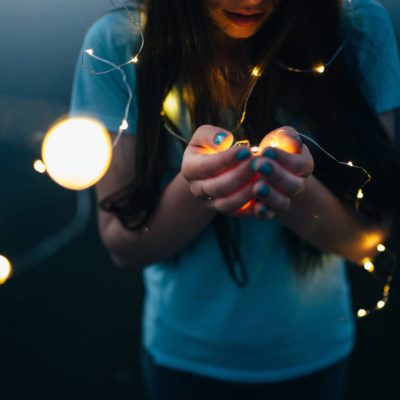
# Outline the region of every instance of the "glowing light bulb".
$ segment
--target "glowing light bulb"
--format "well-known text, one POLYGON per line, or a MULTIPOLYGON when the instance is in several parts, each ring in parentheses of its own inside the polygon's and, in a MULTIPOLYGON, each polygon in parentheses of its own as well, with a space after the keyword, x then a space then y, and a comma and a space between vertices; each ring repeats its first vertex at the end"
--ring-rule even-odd
POLYGON ((39 173, 44 173, 46 172, 46 168, 42 160, 35 160, 33 164, 33 168, 39 173))
POLYGON ((253 155, 255 155, 259 153, 260 149, 258 146, 254 146, 252 147, 251 147, 250 151, 251 151, 253 155))
POLYGON ((120 126, 121 131, 122 130, 124 130, 128 129, 129 126, 127 121, 125 120, 123 120, 120 126))
POLYGON ((379 309, 381 309, 385 307, 386 303, 385 301, 381 300, 379 302, 378 300, 377 307, 379 309))
POLYGON ((0 285, 5 283, 8 280, 12 273, 12 267, 10 262, 5 256, 1 255, 0 256, 0 285))
POLYGON ((367 315, 367 311, 364 309, 359 309, 357 313, 357 316, 360 318, 365 317, 367 315))
POLYGON ((177 91, 173 88, 168 94, 163 103, 163 110, 168 117, 173 121, 177 121, 179 119, 180 115, 180 106, 179 99, 177 91))
POLYGON ((138 56, 133 57, 130 61, 132 63, 138 63, 139 59, 138 56))
POLYGON ((387 249, 386 248, 383 244, 378 244, 377 247, 377 251, 379 252, 383 252, 387 249))
POLYGON ((353 167, 354 165, 352 161, 348 161, 347 164, 349 166, 353 167))
POLYGON ((42 159, 46 167, 47 172, 54 181, 65 188, 76 190, 83 190, 93 185, 103 177, 111 163, 112 145, 109 135, 103 125, 97 121, 93 119, 82 117, 75 117, 66 119, 56 124, 49 130, 44 139, 42 146, 42 159))
POLYGON ((324 73, 326 68, 325 65, 321 64, 320 64, 316 66, 312 69, 316 72, 320 74, 323 74, 324 73))
POLYGON ((90 48, 88 49, 86 49, 85 52, 90 55, 93 55, 94 54, 94 50, 90 48))
POLYGON ((364 197, 363 193, 361 189, 359 189, 357 194, 357 198, 360 199, 362 199, 364 197))
POLYGON ((289 153, 300 153, 301 143, 292 136, 288 134, 285 130, 281 129, 277 129, 269 133, 264 137, 259 146, 261 151, 268 147, 274 147, 282 150, 289 153))
POLYGON ((261 72, 260 67, 256 66, 252 69, 251 74, 251 75, 255 77, 259 77, 261 76, 261 72))
POLYGON ((364 269, 368 271, 369 272, 373 272, 375 269, 375 267, 371 260, 367 258, 368 259, 363 260, 363 265, 364 269))

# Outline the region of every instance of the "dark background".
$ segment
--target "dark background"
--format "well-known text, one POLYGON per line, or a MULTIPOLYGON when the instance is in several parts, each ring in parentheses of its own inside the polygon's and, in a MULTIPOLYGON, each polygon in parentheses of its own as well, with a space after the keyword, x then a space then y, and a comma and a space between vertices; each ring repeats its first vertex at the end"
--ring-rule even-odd
MULTIPOLYGON (((1 54, 0 97, 0 252, 14 261, 15 276, 0 288, 0 400, 17 399, 62 399, 69 400, 92 399, 143 399, 138 360, 140 337, 140 318, 143 289, 140 274, 121 270, 113 266, 98 237, 93 191, 87 191, 92 207, 86 227, 57 251, 37 264, 21 256, 36 244, 57 233, 73 219, 76 211, 76 194, 54 184, 47 176, 35 173, 31 163, 40 156, 40 146, 43 135, 51 123, 67 112, 74 67, 83 36, 92 21, 112 6, 108 0, 0 0, 0 50, 1 54)), ((348 399, 398 399, 400 395, 397 373, 400 361, 400 326, 398 322, 400 309, 400 274, 396 272, 390 302, 387 309, 358 322, 358 340, 351 364, 348 399)), ((364 305, 378 296, 370 276, 351 267, 349 273, 353 287, 355 304, 364 305)), ((396 25, 400 29, 400 1, 386 0, 396 25)))

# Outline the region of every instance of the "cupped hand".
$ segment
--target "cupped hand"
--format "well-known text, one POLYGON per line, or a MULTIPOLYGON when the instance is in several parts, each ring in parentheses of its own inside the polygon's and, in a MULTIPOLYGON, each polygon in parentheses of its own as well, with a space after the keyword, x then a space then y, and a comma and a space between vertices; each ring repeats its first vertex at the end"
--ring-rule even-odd
POLYGON ((256 174, 251 168, 252 154, 249 147, 243 146, 232 146, 234 139, 231 133, 219 127, 208 125, 203 125, 196 130, 184 154, 182 164, 182 174, 189 184, 192 194, 197 198, 204 201, 210 207, 222 213, 229 215, 253 215, 252 207, 248 207, 247 211, 239 211, 246 205, 254 199, 253 186, 256 174))
POLYGON ((257 202, 254 206, 254 215, 259 218, 264 219, 271 219, 275 214, 286 210, 290 205, 293 199, 301 194, 305 190, 307 178, 312 174, 314 166, 313 159, 307 146, 301 143, 300 135, 291 127, 283 127, 278 130, 284 133, 296 140, 299 144, 297 152, 291 153, 275 147, 268 147, 262 150, 261 156, 254 158, 251 165, 252 170, 258 173, 259 178, 253 185, 253 195, 257 198, 257 202))

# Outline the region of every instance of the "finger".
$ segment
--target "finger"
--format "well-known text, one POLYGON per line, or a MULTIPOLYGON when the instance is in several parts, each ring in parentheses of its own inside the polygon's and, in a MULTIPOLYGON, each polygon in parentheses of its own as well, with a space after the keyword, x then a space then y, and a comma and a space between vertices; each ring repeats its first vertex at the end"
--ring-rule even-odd
POLYGON ((265 136, 261 142, 259 147, 262 151, 268 147, 278 148, 287 152, 295 154, 300 153, 302 146, 302 142, 299 133, 293 128, 289 126, 285 126, 274 130, 270 132, 265 136))
POLYGON ((273 160, 280 164, 284 168, 290 172, 295 175, 304 177, 308 176, 313 173, 314 165, 313 159, 307 146, 303 145, 299 154, 293 154, 289 153, 277 148, 273 148, 269 147, 262 152, 262 156, 269 160, 273 160))
POLYGON ((275 191, 286 197, 293 197, 303 190, 305 183, 305 179, 295 175, 285 169, 274 160, 262 157, 258 157, 251 165, 252 169, 258 173, 262 181, 269 186, 273 187, 275 191))
POLYGON ((210 125, 202 125, 195 131, 193 135, 189 144, 191 146, 197 148, 199 152, 207 154, 212 154, 229 149, 232 145, 234 140, 232 133, 222 128, 210 125))
MULTIPOLYGON (((248 159, 230 170, 213 178, 202 180, 198 184, 202 186, 202 191, 215 198, 228 196, 239 190, 248 184, 251 180, 256 178, 256 174, 251 168, 251 159, 248 159)), ((195 186, 196 182, 194 182, 195 186)))
POLYGON ((254 204, 253 211, 253 215, 257 218, 263 220, 269 220, 273 218, 277 214, 263 203, 261 202, 257 202, 254 204))
POLYGON ((254 198, 253 189, 253 183, 251 182, 244 187, 240 190, 231 195, 222 198, 218 198, 212 201, 212 206, 220 212, 224 214, 231 215, 236 215, 243 207, 243 213, 246 213, 246 211, 250 211, 251 206, 250 201, 254 198), (246 209, 244 209, 246 204, 250 206, 246 209))
POLYGON ((290 205, 290 198, 281 194, 271 186, 267 184, 262 180, 258 180, 253 186, 253 195, 260 201, 269 209, 275 213, 281 212, 287 209, 290 205))
POLYGON ((253 156, 249 148, 249 147, 242 146, 240 147, 233 147, 227 150, 212 154, 205 154, 198 152, 194 152, 188 147, 185 152, 182 164, 182 171, 183 175, 187 180, 208 179, 219 175, 237 166, 241 162, 253 156))

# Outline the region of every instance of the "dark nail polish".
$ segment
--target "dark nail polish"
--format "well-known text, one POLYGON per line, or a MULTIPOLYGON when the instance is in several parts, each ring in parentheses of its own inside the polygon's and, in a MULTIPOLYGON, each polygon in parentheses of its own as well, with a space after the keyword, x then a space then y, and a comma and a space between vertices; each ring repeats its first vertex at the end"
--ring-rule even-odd
POLYGON ((242 161, 249 158, 251 155, 251 153, 249 149, 247 148, 241 148, 236 155, 236 159, 239 161, 242 161))
POLYGON ((256 194, 259 196, 264 197, 268 196, 269 192, 270 194, 270 188, 266 185, 261 186, 257 191, 256 194))
POLYGON ((262 154, 263 156, 274 160, 277 158, 277 154, 275 150, 271 148, 268 148, 264 150, 262 154))
POLYGON ((260 208, 259 213, 260 215, 265 216, 268 212, 269 211, 268 207, 267 207, 264 205, 260 208))
POLYGON ((258 160, 258 158, 255 158, 251 161, 250 166, 251 170, 255 172, 257 172, 256 168, 256 164, 258 160))
POLYGON ((265 163, 261 165, 261 166, 258 170, 258 172, 262 173, 264 175, 271 175, 273 171, 273 170, 272 166, 268 163, 265 163))
POLYGON ((215 135, 214 139, 214 143, 217 145, 220 145, 225 139, 228 135, 226 132, 219 132, 215 135))

